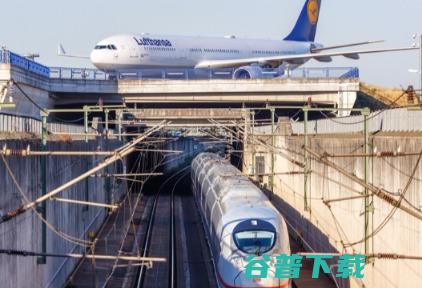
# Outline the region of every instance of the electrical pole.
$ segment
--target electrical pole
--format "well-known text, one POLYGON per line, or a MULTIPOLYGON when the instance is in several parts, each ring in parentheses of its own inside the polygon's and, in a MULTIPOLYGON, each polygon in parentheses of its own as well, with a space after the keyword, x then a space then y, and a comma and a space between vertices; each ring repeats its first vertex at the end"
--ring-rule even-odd
POLYGON ((257 179, 257 175, 255 159, 256 155, 255 146, 255 134, 254 136, 255 130, 255 111, 251 111, 252 119, 252 126, 251 124, 252 132, 252 172, 255 182, 257 179))
MULTIPOLYGON (((308 152, 305 148, 304 152, 304 210, 306 211, 310 211, 310 209, 308 201, 308 192, 309 183, 308 185, 309 177, 309 157, 308 152)), ((309 107, 305 107, 302 109, 304 113, 304 147, 309 149, 308 128, 308 117, 309 107)))
POLYGON ((422 103, 422 33, 415 33, 413 36, 414 41, 415 39, 415 44, 414 42, 413 47, 418 47, 419 49, 419 67, 417 70, 417 71, 419 75, 419 94, 419 102, 422 103), (419 43, 417 42, 418 40, 419 42, 419 43))
POLYGON ((419 70, 419 78, 420 86, 419 84, 420 92, 419 97, 419 102, 422 103, 422 33, 420 33, 419 36, 419 70))
POLYGON ((275 144, 275 108, 272 108, 270 109, 271 113, 271 121, 272 141, 271 160, 271 198, 270 198, 271 200, 274 194, 274 187, 275 181, 274 176, 275 172, 275 154, 274 154, 276 142, 275 144))
MULTIPOLYGON (((364 159, 364 181, 367 186, 369 183, 369 158, 368 156, 370 148, 369 145, 369 136, 368 121, 368 117, 370 114, 370 110, 367 108, 362 111, 362 115, 364 116, 364 127, 363 131, 364 137, 364 154, 366 155, 364 159)), ((373 208, 369 204, 369 191, 368 187, 364 187, 364 197, 365 195, 364 202, 364 237, 365 241, 364 244, 364 248, 365 254, 369 254, 369 214, 373 208)))

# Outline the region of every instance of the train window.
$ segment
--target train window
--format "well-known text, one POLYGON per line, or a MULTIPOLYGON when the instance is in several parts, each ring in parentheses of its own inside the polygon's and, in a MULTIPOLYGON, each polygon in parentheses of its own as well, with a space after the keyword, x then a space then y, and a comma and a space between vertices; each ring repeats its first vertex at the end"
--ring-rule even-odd
POLYGON ((234 228, 233 233, 233 238, 237 248, 244 252, 248 254, 261 255, 271 250, 275 244, 276 240, 276 231, 273 225, 266 221, 260 220, 247 220, 240 223, 234 228))
POLYGON ((275 233, 267 231, 242 231, 244 232, 239 232, 234 235, 237 247, 242 251, 248 254, 262 255, 262 254, 271 250, 274 244, 275 240, 275 233))

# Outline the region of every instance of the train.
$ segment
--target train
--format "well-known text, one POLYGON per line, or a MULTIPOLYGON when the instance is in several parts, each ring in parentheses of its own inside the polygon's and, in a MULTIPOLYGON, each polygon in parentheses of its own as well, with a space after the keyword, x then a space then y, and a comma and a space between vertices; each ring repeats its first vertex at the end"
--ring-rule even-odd
POLYGON ((264 255, 274 257, 283 254, 290 255, 290 246, 288 232, 285 220, 275 207, 271 203, 263 191, 226 160, 217 154, 205 152, 200 154, 193 159, 191 166, 191 174, 193 194, 198 205, 210 246, 219 287, 230 288, 251 287, 292 288, 291 279, 277 279, 274 269, 274 265, 271 265, 266 278, 249 278, 246 274, 246 257, 253 256, 258 259, 264 255))

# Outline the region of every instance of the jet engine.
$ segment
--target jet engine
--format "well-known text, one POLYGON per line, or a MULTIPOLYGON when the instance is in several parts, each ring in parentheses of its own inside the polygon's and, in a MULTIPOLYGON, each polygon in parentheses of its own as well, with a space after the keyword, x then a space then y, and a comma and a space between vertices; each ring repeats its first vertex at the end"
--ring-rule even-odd
POLYGON ((280 72, 279 69, 271 69, 265 68, 258 66, 243 66, 236 69, 233 74, 233 79, 247 79, 268 78, 272 78, 280 76, 280 72))

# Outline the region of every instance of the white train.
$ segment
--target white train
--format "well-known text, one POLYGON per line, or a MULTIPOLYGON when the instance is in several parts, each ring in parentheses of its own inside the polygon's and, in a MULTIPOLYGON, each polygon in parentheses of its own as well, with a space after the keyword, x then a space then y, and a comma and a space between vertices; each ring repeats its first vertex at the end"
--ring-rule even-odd
POLYGON ((288 233, 284 219, 268 199, 265 194, 237 169, 227 161, 214 153, 201 153, 192 161, 192 182, 194 194, 203 216, 216 265, 216 271, 220 287, 281 287, 286 288, 291 286, 291 281, 287 279, 275 279, 274 268, 270 268, 267 279, 255 279, 247 278, 245 274, 245 257, 252 255, 259 257, 263 255, 276 256, 282 253, 290 254, 290 249, 288 233))

